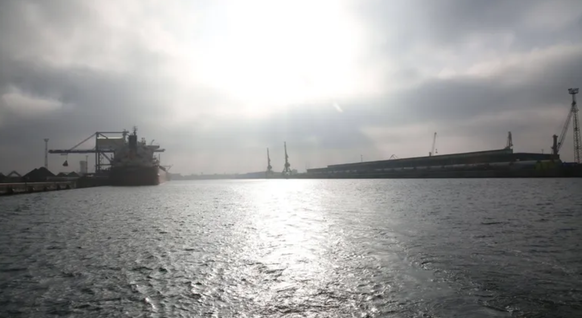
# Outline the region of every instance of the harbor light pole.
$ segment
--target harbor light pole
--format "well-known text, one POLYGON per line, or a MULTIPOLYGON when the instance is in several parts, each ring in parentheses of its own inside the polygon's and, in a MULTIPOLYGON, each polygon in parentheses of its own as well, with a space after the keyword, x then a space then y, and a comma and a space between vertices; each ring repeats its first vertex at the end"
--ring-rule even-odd
POLYGON ((45 142, 45 147, 44 162, 44 166, 47 170, 48 168, 48 144, 49 138, 45 138, 44 140, 45 142))

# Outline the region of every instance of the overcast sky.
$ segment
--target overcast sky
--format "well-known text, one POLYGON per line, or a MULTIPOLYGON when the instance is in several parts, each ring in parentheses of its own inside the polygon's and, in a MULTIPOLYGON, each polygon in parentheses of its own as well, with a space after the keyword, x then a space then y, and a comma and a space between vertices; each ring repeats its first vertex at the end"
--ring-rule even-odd
MULTIPOLYGON (((582 86, 582 3, 578 0, 469 1, 465 0, 420 1, 346 0, 244 0, 195 1, 191 0, 0 0, 0 172, 24 172, 43 165, 44 138, 50 138, 49 149, 70 148, 96 131, 129 129, 137 125, 139 135, 164 146, 163 164, 173 164, 172 173, 224 173, 259 171, 266 169, 266 147, 270 148, 274 170, 283 170, 283 141, 287 142, 291 165, 298 170, 346 162, 386 159, 393 154, 399 157, 428 155, 435 130, 439 154, 504 148, 508 131, 512 131, 515 152, 549 152, 553 134, 559 134, 572 100, 566 89, 582 86)), ((68 156, 71 166, 66 170, 61 165, 65 157, 50 155, 50 167, 53 172, 76 170, 84 156, 68 156)), ((572 130, 561 151, 564 160, 573 161, 572 130)))

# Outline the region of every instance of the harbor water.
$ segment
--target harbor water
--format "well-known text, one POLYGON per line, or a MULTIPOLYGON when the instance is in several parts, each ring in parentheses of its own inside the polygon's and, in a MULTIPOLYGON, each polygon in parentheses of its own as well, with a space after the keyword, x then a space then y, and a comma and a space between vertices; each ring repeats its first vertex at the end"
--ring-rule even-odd
POLYGON ((158 186, 134 187, 104 187, 0 197, 0 317, 582 317, 582 179, 417 179, 413 180, 246 180, 174 181, 158 186))

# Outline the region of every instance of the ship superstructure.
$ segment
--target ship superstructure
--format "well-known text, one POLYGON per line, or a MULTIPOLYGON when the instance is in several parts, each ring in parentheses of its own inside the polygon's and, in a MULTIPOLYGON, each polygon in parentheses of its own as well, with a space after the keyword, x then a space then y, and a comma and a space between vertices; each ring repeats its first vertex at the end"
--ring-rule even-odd
POLYGON ((128 136, 127 142, 114 150, 114 154, 111 162, 110 175, 111 181, 113 185, 156 185, 165 182, 167 178, 167 173, 165 168, 161 166, 159 160, 155 156, 155 151, 160 147, 157 145, 148 145, 145 139, 138 140, 137 129, 134 127, 133 133, 128 136))
POLYGON ((134 128, 133 134, 129 134, 127 142, 123 145, 115 149, 113 158, 111 162, 112 167, 134 167, 138 166, 143 167, 148 167, 159 166, 159 161, 154 155, 154 150, 158 149, 159 145, 147 145, 146 141, 143 137, 139 142, 137 139, 137 129, 134 128))

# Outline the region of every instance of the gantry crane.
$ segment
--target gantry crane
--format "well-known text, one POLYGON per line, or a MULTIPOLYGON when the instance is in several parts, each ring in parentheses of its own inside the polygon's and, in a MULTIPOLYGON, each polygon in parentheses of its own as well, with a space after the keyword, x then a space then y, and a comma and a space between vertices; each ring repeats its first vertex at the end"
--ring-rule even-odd
POLYGON ((558 156, 561 146, 562 146, 569 127, 570 121, 573 121, 574 155, 574 161, 577 163, 581 163, 580 155, 580 131, 578 115, 578 110, 576 100, 576 95, 580 90, 577 88, 571 88, 567 90, 572 96, 572 105, 559 137, 556 135, 553 136, 554 141, 553 144, 552 149, 554 156, 558 156))
MULTIPOLYGON (((126 130, 119 132, 96 132, 76 145, 69 149, 65 149, 49 150, 48 152, 52 154, 59 154, 63 155, 74 154, 86 154, 95 153, 95 173, 100 173, 104 166, 109 166, 112 159, 111 156, 116 150, 112 147, 100 147, 100 140, 107 139, 116 139, 112 135, 121 135, 124 143, 129 132, 126 130), (95 147, 91 149, 76 149, 80 146, 93 138, 95 139, 95 147), (103 159, 107 159, 106 163, 103 159)), ((154 146, 150 145, 155 153, 164 152, 166 149, 159 149, 159 146, 154 146)), ((65 160, 64 166, 68 166, 67 160, 65 160)))

